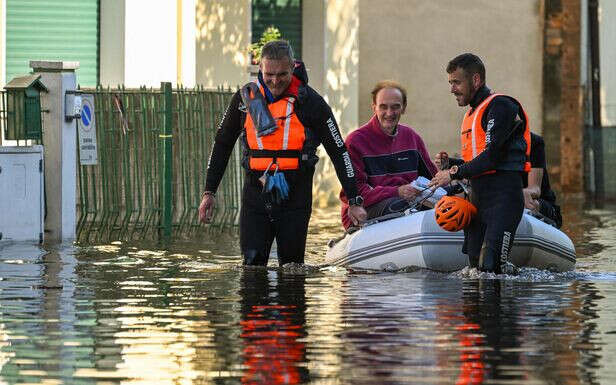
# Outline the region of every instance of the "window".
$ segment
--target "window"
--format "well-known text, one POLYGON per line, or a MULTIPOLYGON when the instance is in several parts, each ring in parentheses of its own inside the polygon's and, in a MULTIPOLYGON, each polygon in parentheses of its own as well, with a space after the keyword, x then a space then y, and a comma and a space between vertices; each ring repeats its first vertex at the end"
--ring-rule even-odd
POLYGON ((282 35, 282 39, 289 40, 294 51, 296 58, 301 59, 302 47, 302 0, 252 0, 252 43, 257 42, 266 28, 272 26, 278 28, 282 35))

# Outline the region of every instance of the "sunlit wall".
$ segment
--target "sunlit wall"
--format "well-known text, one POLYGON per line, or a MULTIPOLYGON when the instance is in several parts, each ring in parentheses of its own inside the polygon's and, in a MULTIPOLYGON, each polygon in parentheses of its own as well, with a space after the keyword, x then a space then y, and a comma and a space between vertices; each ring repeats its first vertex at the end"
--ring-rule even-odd
MULTIPOLYGON (((331 107, 335 117, 344 136, 358 126, 359 68, 359 26, 361 22, 357 0, 338 1, 334 0, 321 1, 303 1, 303 48, 302 55, 308 69, 310 84, 322 94, 331 107)), ((322 148, 320 154, 321 159, 315 177, 315 203, 321 207, 338 203, 338 196, 340 185, 335 175, 333 165, 328 159, 322 148)))
POLYGON ((431 1, 415 0, 392 0, 376 3, 369 0, 359 0, 359 121, 363 123, 372 117, 370 91, 376 82, 383 79, 395 79, 407 87, 409 95, 407 112, 402 121, 416 128, 424 139, 430 153, 440 150, 459 152, 459 128, 464 109, 458 107, 453 96, 449 92, 445 67, 450 59, 461 53, 472 52, 480 56, 486 65, 487 84, 495 90, 517 97, 524 106, 530 118, 533 131, 541 132, 542 112, 543 18, 542 1, 533 0, 498 2, 483 0, 462 3, 454 0, 431 1))
POLYGON ((247 67, 249 63, 248 50, 251 40, 251 0, 198 0, 196 6, 196 83, 208 87, 222 86, 235 88, 249 81, 249 73, 247 67))

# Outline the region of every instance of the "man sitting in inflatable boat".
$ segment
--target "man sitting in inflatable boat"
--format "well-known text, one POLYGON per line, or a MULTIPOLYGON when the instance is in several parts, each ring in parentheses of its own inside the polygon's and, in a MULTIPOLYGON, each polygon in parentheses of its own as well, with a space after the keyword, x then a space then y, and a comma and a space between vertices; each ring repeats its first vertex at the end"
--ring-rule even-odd
MULTIPOLYGON (((438 172, 422 139, 411 127, 399 123, 400 117, 405 111, 407 104, 407 92, 398 82, 386 80, 376 84, 372 91, 372 108, 374 115, 369 122, 348 135, 345 142, 356 172, 356 180, 359 193, 363 198, 368 215, 368 219, 406 210, 420 192, 409 184, 420 176, 430 179, 438 172)), ((342 202, 341 213, 343 224, 346 230, 352 225, 348 215, 348 201, 342 190, 339 196, 342 202)))

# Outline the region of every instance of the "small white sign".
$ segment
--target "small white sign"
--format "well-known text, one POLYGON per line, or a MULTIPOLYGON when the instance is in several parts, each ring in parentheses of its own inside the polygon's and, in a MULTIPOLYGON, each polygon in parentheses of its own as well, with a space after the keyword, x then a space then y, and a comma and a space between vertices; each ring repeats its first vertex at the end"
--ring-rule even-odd
POLYGON ((92 94, 85 94, 81 96, 82 101, 81 106, 80 117, 78 120, 78 133, 79 149, 80 165, 97 165, 97 151, 96 130, 96 126, 94 102, 94 98, 92 94))

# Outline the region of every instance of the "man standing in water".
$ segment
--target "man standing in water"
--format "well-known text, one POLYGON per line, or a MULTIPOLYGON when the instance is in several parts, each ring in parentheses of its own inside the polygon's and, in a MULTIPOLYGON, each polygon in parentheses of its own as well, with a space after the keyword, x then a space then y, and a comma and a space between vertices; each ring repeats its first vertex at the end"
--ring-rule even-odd
MULTIPOLYGON (((470 179, 472 189, 471 200, 479 212, 464 231, 465 237, 463 251, 468 254, 471 266, 484 271, 499 273, 514 273, 516 268, 508 260, 515 233, 522 216, 524 207, 523 180, 530 169, 529 157, 530 153, 530 134, 528 118, 521 105, 517 100, 509 96, 494 93, 485 85, 485 68, 480 58, 469 52, 456 57, 449 62, 446 69, 452 94, 454 94, 459 106, 470 106, 462 122, 461 133, 462 154, 464 163, 438 172, 429 184, 434 187, 446 186, 453 179, 470 179)), ((446 157, 447 153, 441 152, 442 157, 446 157)))
POLYGON ((349 215, 353 223, 357 225, 366 219, 366 212, 362 206, 363 200, 357 193, 354 169, 331 109, 320 95, 307 84, 308 78, 303 62, 295 61, 292 49, 287 41, 279 40, 266 43, 262 49, 260 67, 257 83, 249 83, 233 96, 218 130, 207 171, 205 191, 199 209, 200 220, 207 223, 212 219, 216 192, 237 139, 241 135, 243 147, 243 165, 246 170, 240 217, 240 240, 244 265, 267 265, 272 243, 276 239, 279 266, 291 262, 303 263, 308 225, 311 214, 313 176, 318 158, 315 151, 322 142, 333 163, 338 177, 350 201, 349 215))

